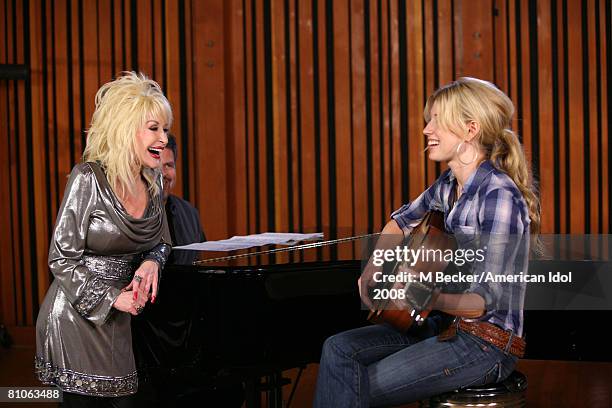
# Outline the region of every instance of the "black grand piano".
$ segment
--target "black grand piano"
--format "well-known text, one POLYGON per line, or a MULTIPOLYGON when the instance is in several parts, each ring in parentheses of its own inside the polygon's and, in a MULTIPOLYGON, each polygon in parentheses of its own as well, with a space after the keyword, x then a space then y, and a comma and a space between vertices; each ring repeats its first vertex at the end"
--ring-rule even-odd
POLYGON ((248 406, 259 406, 261 392, 269 392, 269 406, 282 406, 280 390, 285 381, 281 375, 281 371, 319 361, 322 344, 327 337, 344 330, 365 325, 367 312, 362 310, 357 289, 357 281, 361 268, 362 240, 340 240, 332 245, 299 245, 295 248, 269 247, 230 252, 236 259, 211 261, 228 253, 185 251, 174 251, 162 274, 160 289, 156 304, 147 306, 144 312, 133 320, 133 334, 140 381, 139 401, 141 406, 189 406, 201 399, 217 401, 210 406, 239 406, 244 397, 248 406), (195 266, 193 261, 207 261, 195 266))
MULTIPOLYGON (((344 330, 365 325, 367 312, 362 310, 356 283, 360 273, 364 250, 372 243, 365 239, 349 240, 341 239, 331 245, 306 244, 291 248, 266 247, 232 252, 233 259, 218 260, 228 253, 174 251, 162 275, 161 287, 156 304, 147 306, 144 313, 133 320, 135 352, 139 368, 140 387, 138 398, 140 406, 203 406, 204 401, 215 407, 240 406, 244 399, 247 407, 260 407, 262 391, 268 393, 268 406, 282 407, 281 387, 286 383, 281 374, 284 370, 318 362, 323 341, 329 336, 344 330)), ((528 345, 526 358, 539 359, 612 361, 612 352, 603 336, 594 335, 611 317, 610 311, 570 311, 526 310, 525 333, 528 345)), ((585 275, 594 269, 610 270, 610 262, 575 260, 570 262, 531 261, 529 271, 572 270, 585 275)))

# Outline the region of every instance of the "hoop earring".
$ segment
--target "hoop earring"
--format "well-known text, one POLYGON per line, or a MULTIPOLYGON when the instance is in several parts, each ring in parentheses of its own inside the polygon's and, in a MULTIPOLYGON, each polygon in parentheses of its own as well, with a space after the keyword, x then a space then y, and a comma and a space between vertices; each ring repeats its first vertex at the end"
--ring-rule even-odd
POLYGON ((458 145, 456 151, 457 159, 463 166, 467 166, 473 163, 476 159, 478 155, 478 153, 475 147, 469 142, 461 141, 458 145), (465 142, 467 145, 471 146, 474 151, 474 155, 472 159, 468 162, 465 162, 461 160, 459 151, 461 147, 465 142))

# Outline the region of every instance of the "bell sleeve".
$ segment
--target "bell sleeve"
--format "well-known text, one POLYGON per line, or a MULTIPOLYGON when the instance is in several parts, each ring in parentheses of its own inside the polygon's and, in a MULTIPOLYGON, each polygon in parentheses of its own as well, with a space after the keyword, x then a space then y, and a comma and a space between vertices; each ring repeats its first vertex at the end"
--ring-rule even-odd
POLYGON ((95 176, 91 168, 85 163, 81 163, 73 168, 65 190, 64 197, 59 211, 50 245, 48 261, 49 268, 75 310, 84 318, 97 325, 102 325, 109 316, 114 302, 121 292, 89 270, 82 259, 85 248, 90 216, 95 207, 97 198, 95 176))

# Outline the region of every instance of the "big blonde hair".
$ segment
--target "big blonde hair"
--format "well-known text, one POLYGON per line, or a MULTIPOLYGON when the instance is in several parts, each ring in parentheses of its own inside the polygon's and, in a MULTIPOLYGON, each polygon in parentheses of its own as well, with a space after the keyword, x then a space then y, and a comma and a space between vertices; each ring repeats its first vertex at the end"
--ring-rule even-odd
POLYGON ((127 192, 133 193, 139 176, 141 172, 149 184, 149 189, 155 194, 159 194, 159 189, 155 178, 159 176, 159 169, 144 169, 136 150, 136 137, 138 130, 144 126, 147 120, 154 118, 164 121, 170 126, 173 118, 170 104, 158 84, 141 73, 131 72, 124 72, 118 78, 103 85, 98 91, 95 97, 95 109, 88 132, 87 141, 83 156, 83 161, 97 161, 104 168, 108 181, 117 194, 123 195, 127 192))
POLYGON ((504 172, 512 179, 521 192, 527 204, 531 221, 530 231, 534 236, 540 232, 541 221, 539 197, 523 147, 517 136, 511 129, 511 122, 514 112, 514 106, 509 97, 491 83, 480 79, 463 77, 439 89, 428 98, 424 112, 426 121, 429 122, 431 110, 435 102, 438 107, 438 123, 443 129, 448 130, 461 137, 466 134, 465 125, 473 120, 480 125, 480 132, 472 141, 478 143, 485 155, 495 167, 504 172))

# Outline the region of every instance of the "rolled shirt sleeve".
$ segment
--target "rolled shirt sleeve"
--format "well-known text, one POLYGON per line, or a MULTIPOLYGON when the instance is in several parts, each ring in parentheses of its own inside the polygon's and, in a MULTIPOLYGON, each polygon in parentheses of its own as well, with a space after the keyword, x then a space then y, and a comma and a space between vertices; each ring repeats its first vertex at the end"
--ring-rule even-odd
POLYGON ((421 220, 429 210, 434 209, 443 211, 442 201, 440 199, 440 179, 433 184, 413 201, 402 206, 391 214, 391 218, 396 221, 399 227, 403 230, 404 234, 408 234, 421 220))

